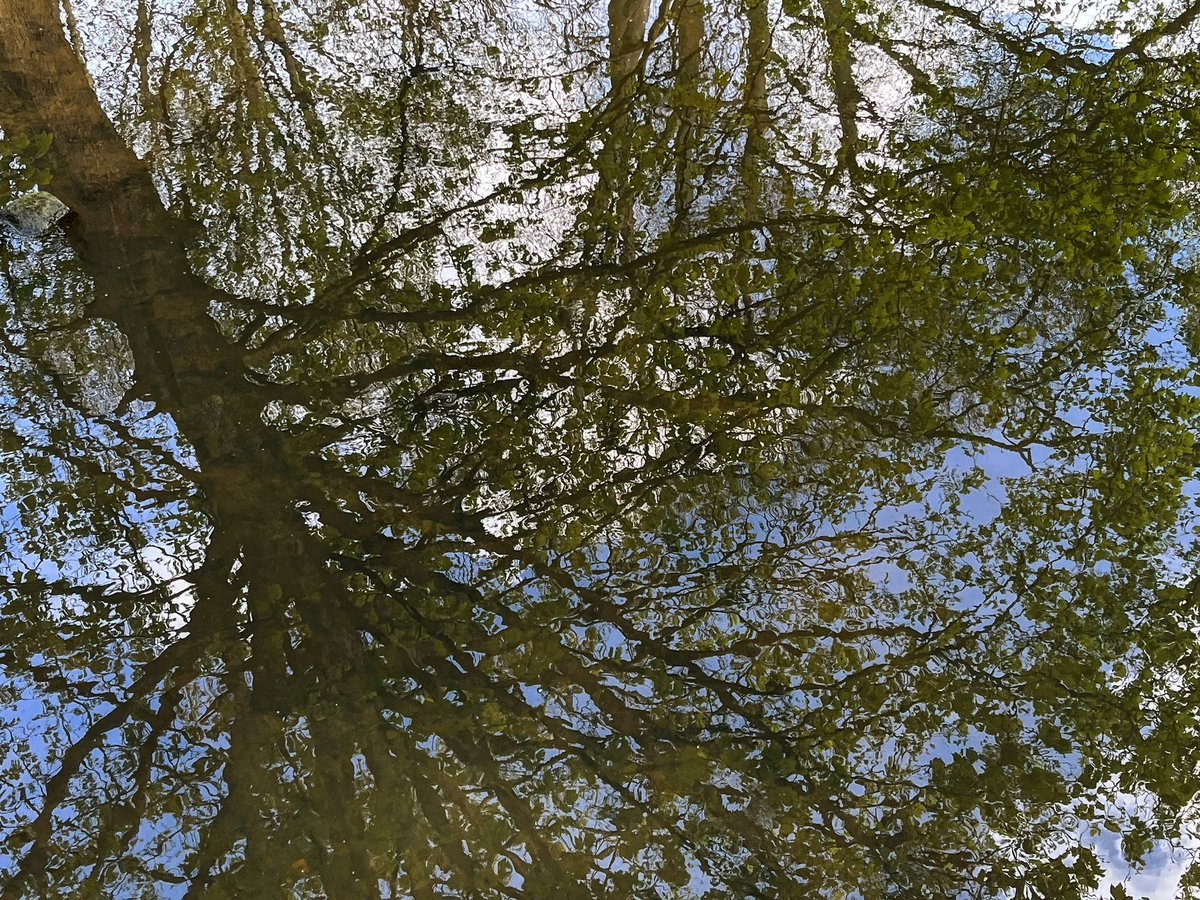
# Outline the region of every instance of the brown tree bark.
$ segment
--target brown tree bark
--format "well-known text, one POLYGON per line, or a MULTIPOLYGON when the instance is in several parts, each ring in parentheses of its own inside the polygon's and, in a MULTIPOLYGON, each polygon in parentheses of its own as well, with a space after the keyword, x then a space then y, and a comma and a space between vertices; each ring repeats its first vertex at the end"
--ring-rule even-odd
MULTIPOLYGON (((65 228, 66 237, 95 286, 89 315, 113 319, 128 337, 135 360, 137 387, 174 419, 182 435, 193 445, 199 465, 194 477, 214 529, 209 543, 233 549, 227 558, 239 558, 251 582, 245 595, 250 616, 254 704, 244 705, 241 714, 249 718, 233 729, 243 742, 231 749, 233 772, 257 771, 269 736, 278 732, 279 720, 269 709, 285 707, 297 673, 290 673, 280 610, 288 602, 303 605, 313 614, 308 627, 322 632, 322 639, 306 650, 309 665, 319 668, 353 661, 356 643, 352 629, 318 601, 335 595, 340 587, 322 565, 322 555, 294 507, 297 483, 291 476, 283 437, 261 419, 269 393, 252 382, 238 350, 224 338, 209 313, 211 304, 234 299, 193 273, 185 246, 195 227, 167 213, 147 168, 124 142, 101 108, 82 63, 64 36, 55 0, 0 0, 0 125, 7 135, 49 133, 54 140, 42 163, 52 172, 50 188, 74 213, 65 228)), ((359 885, 374 883, 361 852, 350 840, 330 849, 321 873, 330 896, 358 896, 359 885)), ((346 759, 325 754, 320 762, 327 789, 353 795, 346 759)), ((252 794, 233 796, 232 827, 242 833, 253 832, 253 819, 261 813, 252 794)), ((17 897, 45 854, 42 840, 5 893, 17 897)), ((284 883, 278 868, 285 862, 274 843, 270 842, 258 878, 284 883)), ((231 609, 239 599, 233 588, 225 582, 211 587, 231 609)))

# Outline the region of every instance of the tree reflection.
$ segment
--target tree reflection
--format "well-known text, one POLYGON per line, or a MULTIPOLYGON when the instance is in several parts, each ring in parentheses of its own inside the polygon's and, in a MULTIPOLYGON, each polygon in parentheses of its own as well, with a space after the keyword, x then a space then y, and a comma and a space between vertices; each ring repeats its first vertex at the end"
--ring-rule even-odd
POLYGON ((1193 444, 1190 206, 1195 130, 1193 10, 1098 12, 1089 29, 1070 28, 1038 6, 1004 18, 972 5, 754 2, 552 6, 229 3, 74 7, 66 35, 51 0, 0 0, 0 122, 12 190, 46 183, 76 214, 62 236, 11 246, 6 258, 0 433, 4 592, 6 896, 688 896, 1081 896, 1099 882, 1094 829, 1119 832, 1129 861, 1182 835, 1196 794, 1193 593, 1186 583, 1193 444))

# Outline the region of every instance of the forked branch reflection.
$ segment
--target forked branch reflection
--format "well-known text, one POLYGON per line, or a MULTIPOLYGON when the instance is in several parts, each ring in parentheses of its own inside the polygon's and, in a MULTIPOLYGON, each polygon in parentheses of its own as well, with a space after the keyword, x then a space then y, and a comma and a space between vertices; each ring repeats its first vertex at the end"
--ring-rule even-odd
POLYGON ((1195 9, 1079 8, 1075 24, 1043 7, 912 0, 873 6, 839 0, 576 4, 196 3, 0 0, 0 123, 9 192, 50 189, 74 214, 58 230, 4 247, 0 360, 0 625, 7 754, 0 786, 0 873, 5 897, 798 896, 1073 897, 1191 840, 1197 790, 1196 611, 1191 572, 1195 452, 1193 218, 1198 100, 1195 9))

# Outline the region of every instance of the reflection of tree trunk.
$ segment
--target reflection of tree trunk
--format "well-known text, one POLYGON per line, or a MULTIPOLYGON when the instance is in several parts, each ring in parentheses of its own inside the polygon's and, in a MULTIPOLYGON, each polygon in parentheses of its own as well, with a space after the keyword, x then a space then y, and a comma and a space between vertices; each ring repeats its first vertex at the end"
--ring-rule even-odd
POLYGON ((858 138, 857 117, 860 95, 854 78, 849 33, 852 13, 848 13, 841 0, 821 0, 820 4, 824 21, 826 40, 829 49, 830 73, 841 133, 839 162, 848 173, 853 174, 857 169, 858 138))
POLYGON ((610 91, 613 97, 626 100, 636 93, 636 77, 641 65, 644 49, 645 34, 649 11, 649 0, 610 0, 608 7, 610 91))
MULTIPOLYGON (((747 23, 746 69, 744 77, 743 107, 746 126, 741 164, 742 214, 745 222, 750 223, 762 220, 762 171, 770 122, 767 88, 767 68, 771 51, 771 36, 767 0, 745 0, 744 11, 747 23)), ((743 310, 748 327, 752 326, 751 267, 750 258, 754 250, 755 230, 747 230, 740 236, 735 271, 743 310)))
MULTIPOLYGON (((256 708, 251 689, 239 680, 230 685, 232 692, 229 760, 223 773, 227 793, 201 844, 188 860, 194 877, 186 897, 245 895, 252 885, 257 896, 274 896, 288 880, 289 868, 299 855, 283 843, 280 835, 267 828, 265 814, 270 812, 272 766, 278 748, 284 738, 283 721, 276 715, 256 708), (218 874, 214 868, 241 841, 245 842, 244 858, 253 861, 254 870, 249 873, 234 869, 218 874)), ((285 824, 279 831, 290 831, 285 824)))
POLYGON ((675 214, 677 222, 685 217, 694 197, 694 189, 689 179, 699 118, 698 99, 699 81, 704 35, 704 0, 683 0, 678 17, 677 30, 677 57, 676 90, 679 97, 678 123, 676 145, 677 160, 676 167, 675 214))
POLYGON ((268 107, 264 85, 252 55, 246 20, 236 0, 225 0, 225 18, 227 23, 234 66, 239 84, 246 92, 249 117, 252 121, 261 121, 267 117, 268 107))
MULTIPOLYGON (((78 26, 77 20, 71 0, 62 0, 63 6, 63 19, 72 44, 77 56, 86 69, 87 62, 82 39, 78 26)), ((92 83, 90 73, 86 73, 90 85, 92 83)))
MULTIPOLYGON (((288 479, 281 435, 261 421, 265 399, 250 382, 239 355, 222 337, 208 312, 211 303, 232 298, 192 274, 185 251, 186 227, 167 213, 144 165, 124 143, 97 102, 81 64, 64 38, 53 0, 0 0, 0 124, 8 134, 49 132, 55 138, 44 163, 53 173, 52 189, 76 214, 66 235, 94 282, 95 299, 89 312, 115 320, 127 336, 135 358, 139 387, 175 418, 179 430, 193 445, 200 467, 195 476, 215 530, 212 540, 239 548, 251 583, 246 596, 252 627, 253 702, 267 705, 250 713, 254 720, 292 703, 290 691, 306 691, 327 680, 306 670, 333 670, 333 661, 353 666, 355 637, 333 611, 314 601, 314 595, 332 596, 339 586, 321 564, 322 557, 293 507, 296 487, 288 479), (323 635, 297 660, 281 617, 289 602, 316 611, 309 626, 323 635)), ((253 783, 265 779, 263 745, 269 736, 247 721, 233 752, 251 755, 230 770, 243 772, 248 807, 235 820, 262 814, 249 798, 258 794, 253 783)), ((363 860, 344 846, 331 853, 331 885, 348 897, 347 881, 357 878, 363 860)), ((347 761, 326 753, 315 764, 345 790, 347 761)), ((272 878, 286 853, 266 838, 247 850, 273 858, 272 878)), ((236 599, 231 589, 226 598, 231 610, 236 599)))
POLYGON ((279 9, 275 0, 262 0, 263 23, 263 36, 273 44, 283 58, 292 93, 309 130, 316 137, 322 139, 326 138, 326 131, 316 111, 314 91, 305 69, 288 43, 279 9))
POLYGON ((152 46, 152 28, 147 0, 139 0, 133 36, 133 51, 138 73, 138 96, 142 115, 149 117, 153 102, 151 93, 149 69, 152 46))
POLYGON ((634 224, 634 186, 629 174, 634 161, 630 136, 633 125, 632 107, 637 96, 642 65, 644 61, 646 29, 650 7, 649 0, 610 0, 608 7, 609 51, 608 66, 610 85, 608 110, 603 147, 598 161, 599 181, 593 200, 593 216, 598 219, 597 240, 606 243, 617 242, 622 258, 631 255, 634 224))
MULTIPOLYGON (((378 529, 323 493, 326 489, 352 501, 364 483, 395 499, 392 512, 430 517, 490 547, 496 543, 459 508, 432 508, 379 475, 361 482, 306 458, 303 472, 284 436, 261 420, 271 389, 254 385, 238 350, 225 342, 208 313, 211 304, 234 299, 191 273, 185 249, 186 227, 166 213, 145 166, 127 147, 102 111, 58 23, 55 0, 0 0, 0 124, 8 133, 49 132, 56 138, 44 163, 55 174, 52 187, 77 215, 65 233, 96 286, 90 314, 113 318, 129 337, 141 386, 195 449, 200 487, 227 577, 236 559, 239 583, 214 586, 208 591, 249 633, 249 659, 230 664, 219 725, 228 735, 225 776, 229 791, 214 821, 199 824, 201 847, 189 862, 200 895, 207 879, 230 896, 275 896, 289 872, 311 867, 328 896, 362 897, 374 892, 376 856, 368 851, 368 825, 357 796, 361 780, 350 766, 350 753, 367 754, 377 784, 407 782, 413 791, 410 807, 392 818, 431 843, 432 865, 405 863, 414 893, 431 894, 430 878, 461 883, 472 896, 496 885, 488 854, 503 854, 539 892, 574 886, 574 870, 559 863, 570 848, 542 827, 548 811, 522 791, 520 769, 535 742, 500 734, 492 741, 477 717, 497 703, 516 721, 556 729, 553 743, 585 758, 593 738, 526 703, 500 675, 490 676, 473 663, 463 632, 472 622, 441 620, 440 596, 461 589, 428 568, 425 555, 398 550, 378 529), (364 556, 333 557, 340 544, 324 544, 305 527, 293 505, 300 495, 312 501, 324 525, 345 540, 391 552, 407 586, 380 590, 369 611, 349 603, 339 574, 352 566, 371 570, 364 556), (387 732, 396 742, 364 738, 386 729, 377 682, 356 686, 387 640, 388 679, 400 671, 415 687, 386 694, 389 711, 402 711, 412 725, 387 732), (308 753, 293 766, 305 777, 284 785, 278 776, 280 746, 291 743, 308 753), (242 866, 230 870, 224 856, 245 836, 242 866), (445 701, 446 685, 465 685, 463 706, 445 701), (436 758, 416 743, 432 735, 444 748, 436 758), (376 644, 368 656, 359 633, 369 633, 376 644), (459 769, 471 786, 455 783, 459 769)), ((586 686, 605 715, 644 746, 671 746, 671 737, 645 732, 641 717, 626 707, 551 627, 536 636, 563 655, 549 670, 566 684, 586 686)), ((630 3, 634 25, 614 31, 613 65, 632 76, 641 57, 648 2, 630 3)), ((597 592, 588 598, 595 615, 620 626, 630 625, 597 592)), ((418 856, 427 848, 404 847, 405 833, 385 853, 418 856)), ((634 78, 619 80, 626 116, 634 78)), ((629 146, 614 140, 609 152, 627 154, 629 146)), ((369 837, 375 839, 381 818, 372 814, 369 837)))
POLYGON ((179 428, 194 445, 202 469, 196 477, 211 505, 209 511, 219 528, 277 518, 283 511, 279 466, 283 453, 278 433, 260 420, 265 397, 250 383, 239 353, 224 340, 207 311, 212 303, 233 300, 192 273, 184 247, 188 228, 165 211, 145 166, 123 142, 96 101, 84 73, 62 36, 54 6, 49 0, 0 0, 0 20, 6 36, 0 48, 0 124, 9 133, 49 132, 55 138, 45 161, 54 176, 51 187, 76 215, 66 234, 95 284, 91 313, 113 319, 128 337, 136 362, 138 386, 174 416, 179 428))
POLYGON ((770 26, 767 17, 767 0, 746 0, 745 12, 748 26, 747 59, 743 100, 746 123, 746 129, 742 168, 742 180, 745 193, 744 207, 747 220, 758 219, 761 211, 761 170, 770 120, 767 93, 766 71, 771 49, 770 26))

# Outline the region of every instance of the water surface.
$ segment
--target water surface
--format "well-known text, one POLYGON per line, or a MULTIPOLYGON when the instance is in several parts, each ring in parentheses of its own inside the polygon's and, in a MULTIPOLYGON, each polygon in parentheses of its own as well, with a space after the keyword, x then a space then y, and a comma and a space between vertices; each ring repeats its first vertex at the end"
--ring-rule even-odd
POLYGON ((1194 7, 792 0, 414 3, 378 0, 0 0, 0 199, 52 190, 73 212, 42 238, 6 234, 0 256, 0 888, 4 897, 797 897, 1064 898, 1173 889, 1191 850, 1200 758, 1194 552, 1196 291, 1192 272, 1200 70, 1194 7))

